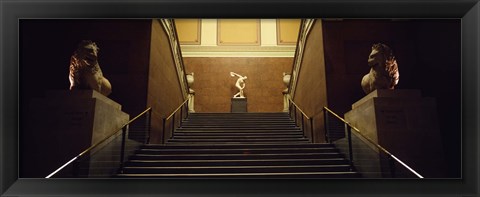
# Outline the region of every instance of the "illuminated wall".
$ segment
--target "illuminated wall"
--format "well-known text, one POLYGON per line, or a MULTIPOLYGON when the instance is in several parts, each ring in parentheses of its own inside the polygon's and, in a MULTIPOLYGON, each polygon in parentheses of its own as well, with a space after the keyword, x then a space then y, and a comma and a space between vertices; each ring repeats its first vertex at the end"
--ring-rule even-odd
POLYGON ((244 92, 248 100, 248 105, 247 107, 249 112, 281 112, 283 109, 283 98, 282 91, 285 87, 283 83, 283 72, 290 72, 292 67, 293 58, 269 57, 264 58, 252 57, 192 57, 188 58, 183 58, 187 73, 194 72, 195 81, 192 89, 195 89, 195 112, 230 112, 230 106, 231 98, 239 91, 235 87, 236 77, 232 77, 228 74, 232 71, 242 75, 247 76, 244 92))
POLYGON ((236 78, 230 76, 228 72, 232 71, 247 76, 245 92, 248 102, 248 112, 281 112, 283 108, 283 97, 282 90, 286 88, 283 83, 283 72, 287 73, 291 72, 299 29, 300 19, 189 19, 175 19, 187 73, 194 72, 195 80, 193 88, 195 92, 195 112, 230 112, 230 100, 237 90, 234 86, 236 78), (198 42, 194 42, 195 38, 200 38, 198 42))

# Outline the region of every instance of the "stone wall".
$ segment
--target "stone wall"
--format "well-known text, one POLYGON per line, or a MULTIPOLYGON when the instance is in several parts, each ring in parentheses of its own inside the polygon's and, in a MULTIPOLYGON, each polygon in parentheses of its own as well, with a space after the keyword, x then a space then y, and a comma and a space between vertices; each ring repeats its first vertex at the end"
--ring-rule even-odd
POLYGON ((71 92, 68 90, 48 91, 45 97, 34 99, 29 103, 28 118, 24 125, 29 132, 22 132, 20 144, 21 148, 20 154, 21 164, 21 170, 20 177, 25 178, 43 178, 53 172, 61 166, 91 146, 96 144, 113 134, 120 135, 122 126, 128 122, 130 116, 121 110, 122 106, 114 101, 93 90, 76 90, 71 92))
MULTIPOLYGON (((152 26, 150 54, 150 65, 148 79, 148 89, 147 104, 152 107, 151 126, 151 136, 150 143, 161 143, 162 141, 163 128, 162 119, 166 117, 178 107, 186 98, 183 97, 181 88, 173 58, 167 34, 164 30, 159 20, 152 20, 152 26)), ((167 129, 171 126, 167 123, 166 127, 167 129)))
MULTIPOLYGON (((292 96, 295 103, 309 116, 314 116, 314 131, 315 142, 324 142, 324 120, 322 111, 324 106, 327 106, 327 84, 325 72, 323 37, 321 20, 316 20, 307 39, 301 67, 298 76, 296 89, 292 96)), ((309 128, 310 128, 310 125, 305 125, 309 128)))
POLYGON ((248 99, 248 112, 282 112, 283 108, 283 99, 282 90, 286 88, 283 83, 283 72, 290 73, 292 68, 293 58, 288 58, 272 57, 268 58, 250 57, 189 57, 184 59, 185 68, 187 73, 194 72, 195 81, 192 89, 195 89, 195 112, 230 112, 230 107, 231 99, 238 91, 235 84, 238 77, 231 77, 229 72, 234 72, 247 77, 245 81, 246 85, 244 91, 245 95, 248 99))

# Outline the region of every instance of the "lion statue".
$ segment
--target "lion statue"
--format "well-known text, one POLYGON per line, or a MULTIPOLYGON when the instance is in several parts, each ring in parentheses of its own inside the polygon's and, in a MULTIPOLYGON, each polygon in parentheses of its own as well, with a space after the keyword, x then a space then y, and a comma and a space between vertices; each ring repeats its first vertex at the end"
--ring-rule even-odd
POLYGON ((391 49, 391 48, 384 44, 380 43, 372 45, 372 50, 369 56, 368 60, 368 64, 370 67, 370 72, 362 78, 361 85, 365 93, 368 94, 373 91, 377 89, 394 89, 394 86, 398 84, 399 78, 399 74, 398 65, 391 49))
POLYGON ((111 92, 111 85, 109 81, 104 77, 102 72, 98 63, 98 53, 99 49, 95 42, 88 40, 82 40, 78 47, 72 56, 71 56, 69 72, 70 90, 79 89, 92 89, 97 91, 106 96, 108 96, 111 92))

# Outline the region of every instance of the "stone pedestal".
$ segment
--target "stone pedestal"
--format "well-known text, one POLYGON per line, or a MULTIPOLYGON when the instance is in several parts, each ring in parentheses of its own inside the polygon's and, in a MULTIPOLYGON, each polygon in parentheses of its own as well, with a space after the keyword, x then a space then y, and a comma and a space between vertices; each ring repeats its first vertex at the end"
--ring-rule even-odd
POLYGON ((186 76, 187 82, 189 89, 188 100, 189 98, 188 105, 188 111, 192 113, 194 113, 195 112, 194 107, 194 102, 195 92, 192 88, 194 83, 194 73, 192 72, 191 74, 187 74, 186 76))
POLYGON ((290 97, 288 93, 288 88, 286 89, 283 91, 282 90, 283 98, 283 112, 289 112, 289 106, 290 108, 289 99, 290 97))
POLYGON ((354 126, 359 129, 361 133, 380 145, 425 177, 440 177, 445 176, 446 169, 443 150, 441 141, 441 137, 438 126, 436 104, 435 99, 422 97, 420 90, 375 90, 352 105, 352 110, 345 114, 345 119, 354 126))
POLYGON ((194 102, 195 96, 194 92, 192 93, 191 91, 188 95, 188 100, 189 98, 188 105, 188 110, 190 113, 194 113, 195 112, 194 107, 194 102))
POLYGON ((121 105, 94 90, 59 90, 47 92, 44 98, 40 98, 32 100, 29 106, 25 129, 24 128, 21 139, 25 146, 22 152, 26 166, 28 166, 39 173, 40 177, 44 177, 89 147, 104 139, 106 137, 118 131, 123 125, 129 121, 129 115, 121 111, 121 105), (35 166, 35 163, 43 163, 39 166, 35 166))
POLYGON ((232 98, 231 101, 231 112, 234 113, 243 112, 247 112, 247 98, 232 98))
POLYGON ((129 115, 121 111, 121 105, 98 92, 93 90, 76 90, 74 91, 55 91, 49 92, 47 96, 50 102, 55 101, 55 103, 52 103, 58 111, 55 111, 57 116, 55 119, 60 120, 56 123, 65 130, 77 131, 82 135, 87 135, 90 139, 90 145, 93 145, 115 132, 129 121, 129 115))

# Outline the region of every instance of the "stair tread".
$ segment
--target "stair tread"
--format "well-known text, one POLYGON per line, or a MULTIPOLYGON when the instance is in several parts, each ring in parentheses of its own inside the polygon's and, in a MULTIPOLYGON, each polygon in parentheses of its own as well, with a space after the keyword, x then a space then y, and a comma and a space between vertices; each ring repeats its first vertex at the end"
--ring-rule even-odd
MULTIPOLYGON (((293 140, 291 141, 300 140, 309 140, 306 138, 302 137, 296 137, 272 138, 260 139, 252 137, 251 138, 243 139, 233 139, 235 138, 227 139, 195 139, 194 137, 194 140, 202 141, 221 141, 236 140, 253 141, 262 141, 266 140, 281 141, 286 141, 293 140)), ((178 139, 173 138, 168 140, 187 140, 185 139, 178 139)))
POLYGON ((216 168, 235 169, 239 169, 243 168, 247 169, 254 168, 328 168, 337 167, 339 168, 350 167, 350 165, 342 164, 339 164, 335 165, 293 165, 277 166, 273 165, 253 166, 160 166, 148 167, 128 166, 124 167, 127 169, 177 169, 181 168, 186 169, 207 169, 216 168))
POLYGON ((224 126, 210 126, 206 125, 208 126, 190 126, 192 127, 187 126, 183 126, 179 128, 176 129, 179 130, 186 130, 190 129, 205 130, 209 129, 216 130, 263 130, 274 130, 272 131, 279 130, 300 130, 300 128, 293 126, 281 126, 277 127, 267 126, 230 126, 232 127, 224 126))
POLYGON ((238 154, 136 154, 133 156, 152 157, 171 156, 184 156, 195 157, 212 156, 214 157, 219 156, 217 157, 226 156, 275 156, 287 156, 292 155, 297 156, 316 155, 341 155, 341 153, 330 153, 326 152, 328 153, 272 153, 263 153, 253 154, 255 153, 249 154, 240 153, 238 154))
POLYGON ((246 135, 257 136, 276 136, 283 135, 287 136, 294 135, 303 135, 303 133, 296 132, 292 132, 274 133, 259 133, 261 132, 255 133, 251 132, 239 133, 232 133, 234 132, 228 133, 224 133, 220 132, 216 133, 215 132, 201 133, 199 132, 195 133, 191 132, 193 133, 186 132, 188 133, 182 132, 183 133, 177 132, 176 131, 175 136, 242 136, 246 135))
POLYGON ((279 158, 286 159, 291 159, 295 158, 299 159, 302 158, 329 157, 333 157, 340 158, 344 155, 329 154, 317 155, 294 155, 296 154, 284 155, 279 154, 265 155, 256 154, 242 155, 238 154, 236 155, 198 155, 194 156, 190 155, 137 155, 131 156, 130 160, 131 159, 141 160, 146 159, 164 159, 179 160, 183 159, 190 160, 212 160, 229 159, 233 160, 238 159, 240 160, 245 159, 281 159, 279 158))
POLYGON ((232 139, 241 138, 279 138, 279 137, 283 138, 287 138, 291 137, 298 138, 304 137, 303 134, 273 134, 275 135, 264 134, 258 133, 260 134, 243 133, 239 133, 241 134, 184 134, 178 135, 176 134, 172 137, 179 138, 234 138, 232 139))
POLYGON ((340 172, 319 172, 314 171, 310 172, 280 172, 282 173, 274 172, 270 173, 266 172, 254 173, 216 173, 194 174, 190 174, 192 173, 184 174, 179 173, 171 174, 118 174, 118 176, 126 176, 145 177, 152 176, 156 177, 158 176, 179 177, 186 177, 193 176, 191 177, 200 176, 208 177, 215 176, 253 176, 274 175, 332 175, 347 174, 351 175, 358 174, 357 172, 344 171, 340 172))
MULTIPOLYGON (((203 162, 240 162, 247 161, 245 162, 253 161, 268 162, 275 161, 273 162, 290 161, 328 161, 333 160, 342 161, 346 161, 346 159, 344 158, 323 158, 319 159, 319 158, 312 159, 307 158, 303 158, 301 159, 250 159, 234 160, 228 159, 214 160, 210 160, 200 161, 203 162)), ((178 162, 198 162, 198 160, 138 160, 132 159, 131 162, 148 162, 146 163, 153 162, 165 163, 178 162)))
MULTIPOLYGON (((288 144, 282 143, 279 143, 275 144, 267 144, 263 145, 259 144, 254 145, 248 144, 235 145, 231 145, 231 147, 234 147, 247 146, 251 145, 251 147, 272 147, 287 146, 291 146, 288 144)), ((334 147, 335 145, 327 143, 318 143, 312 144, 314 143, 310 143, 302 145, 304 147, 334 147)), ((161 144, 145 144, 141 147, 164 147, 167 145, 161 144)), ((197 145, 199 147, 212 147, 223 146, 225 145, 211 144, 209 145, 197 145)), ((186 147, 194 147, 195 145, 190 145, 186 147)), ((177 146, 181 147, 185 147, 186 146, 180 145, 177 146)), ((176 145, 171 145, 167 147, 171 147, 176 145)), ((293 145, 294 147, 299 146, 297 145, 293 145)))
MULTIPOLYGON (((327 150, 336 150, 335 148, 331 147, 307 147, 303 148, 301 147, 297 147, 295 148, 242 148, 222 149, 208 148, 204 148, 186 149, 189 151, 215 151, 227 151, 225 150, 232 151, 247 151, 252 150, 250 151, 263 150, 270 150, 274 151, 281 150, 327 150)), ((168 151, 175 151, 186 150, 184 149, 177 149, 173 148, 165 147, 165 149, 156 149, 142 148, 138 150, 142 150, 151 151, 157 150, 168 151)))
MULTIPOLYGON (((213 143, 209 142, 200 142, 196 143, 188 142, 167 142, 166 145, 167 146, 186 145, 184 146, 197 145, 210 145, 213 143)), ((217 142, 214 144, 219 145, 224 145, 228 146, 233 145, 245 145, 245 142, 217 142)), ((247 144, 252 145, 262 145, 277 144, 277 142, 250 142, 247 144)), ((305 145, 311 143, 308 141, 297 141, 291 142, 291 141, 287 143, 293 145, 291 144, 305 145)))
POLYGON ((295 147, 299 146, 304 147, 330 147, 334 145, 328 144, 315 144, 302 142, 302 143, 297 142, 293 143, 289 142, 291 143, 267 143, 263 144, 259 143, 258 144, 246 143, 224 144, 197 143, 168 143, 164 145, 145 145, 141 147, 162 147, 162 148, 166 147, 173 148, 173 147, 180 148, 191 148, 208 147, 221 148, 242 147, 256 148, 263 147, 290 147, 294 146, 295 147))
POLYGON ((279 129, 253 129, 249 128, 239 129, 238 128, 232 129, 228 129, 222 128, 224 129, 219 128, 201 129, 195 128, 197 129, 185 128, 177 128, 175 132, 180 132, 199 133, 207 133, 205 132, 214 133, 230 133, 247 132, 252 133, 259 132, 257 133, 264 132, 269 132, 273 133, 278 132, 302 132, 301 129, 296 129, 298 128, 292 129, 281 128, 279 129))

